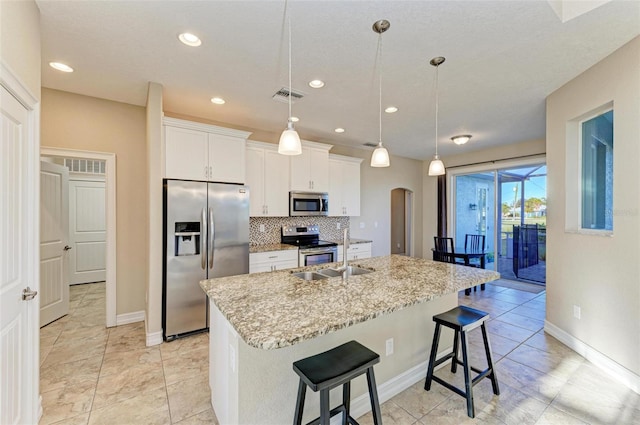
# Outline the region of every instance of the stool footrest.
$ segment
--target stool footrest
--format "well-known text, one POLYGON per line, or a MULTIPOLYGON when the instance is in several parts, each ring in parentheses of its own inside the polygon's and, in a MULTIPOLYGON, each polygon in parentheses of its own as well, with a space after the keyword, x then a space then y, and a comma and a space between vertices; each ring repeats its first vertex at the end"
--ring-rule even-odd
POLYGON ((452 391, 456 393, 465 398, 467 397, 467 394, 458 388, 452 385, 438 377, 434 375, 432 378, 432 380, 437 382, 452 391))
MULTIPOLYGON (((340 413, 345 413, 346 409, 344 405, 340 405, 330 411, 329 416, 329 418, 331 418, 337 414, 340 413)), ((352 416, 348 415, 347 418, 347 422, 353 425, 360 425, 352 416)), ((307 423, 306 425, 320 425, 320 417, 317 417, 317 418, 307 423)))
MULTIPOLYGON (((470 369, 475 372, 479 374, 481 374, 488 371, 489 369, 484 370, 484 371, 477 368, 473 366, 470 366, 470 369)), ((457 363, 457 364, 464 366, 464 363, 460 360, 458 358, 457 363)), ((436 361, 436 365, 438 365, 443 362, 437 363, 436 361)), ((453 355, 451 352, 450 356, 453 357, 453 355)), ((486 376, 485 374, 483 377, 486 376)), ((445 359, 445 357, 442 358, 445 359)))
POLYGON ((471 368, 475 370, 473 371, 479 372, 479 375, 472 379, 472 385, 474 386, 481 380, 489 375, 493 372, 492 368, 485 369, 484 371, 479 371, 474 368, 471 368))

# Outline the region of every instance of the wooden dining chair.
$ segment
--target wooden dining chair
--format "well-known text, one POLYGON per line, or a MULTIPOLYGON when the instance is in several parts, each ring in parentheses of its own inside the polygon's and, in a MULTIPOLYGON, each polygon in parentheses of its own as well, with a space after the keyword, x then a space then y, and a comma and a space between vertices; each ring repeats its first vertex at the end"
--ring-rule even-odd
POLYGON ((453 238, 443 237, 434 237, 434 243, 433 260, 435 261, 451 263, 455 263, 454 248, 453 238))
MULTIPOLYGON (((485 247, 485 235, 471 234, 465 234, 465 243, 464 247, 466 252, 479 252, 484 251, 485 247)), ((469 266, 480 268, 481 264, 479 258, 469 262, 469 266)))
MULTIPOLYGON (((484 251, 485 247, 485 235, 471 234, 465 234, 465 252, 477 252, 484 251)), ((478 268, 482 268, 482 264, 479 258, 469 259, 468 266, 478 268)), ((471 290, 466 290, 464 295, 469 295, 471 290)), ((481 284, 481 290, 485 290, 485 284, 481 284)), ((477 286, 474 286, 472 291, 477 292, 477 286)))

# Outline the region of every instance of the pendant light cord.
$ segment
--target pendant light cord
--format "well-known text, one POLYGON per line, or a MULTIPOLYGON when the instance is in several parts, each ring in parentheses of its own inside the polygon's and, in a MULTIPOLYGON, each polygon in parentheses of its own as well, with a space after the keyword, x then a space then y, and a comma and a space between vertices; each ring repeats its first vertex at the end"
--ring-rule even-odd
POLYGON ((382 32, 379 35, 379 143, 382 144, 382 32))
POLYGON ((291 102, 292 90, 291 86, 292 82, 291 81, 292 67, 291 48, 292 44, 291 39, 291 17, 289 14, 288 25, 288 33, 289 39, 288 43, 289 63, 289 85, 288 106, 289 110, 288 119, 289 124, 291 121, 291 102))
POLYGON ((438 155, 438 114, 439 110, 438 91, 438 75, 439 65, 437 65, 436 68, 435 89, 436 100, 435 111, 435 136, 436 138, 435 143, 436 147, 435 152, 436 158, 438 155))

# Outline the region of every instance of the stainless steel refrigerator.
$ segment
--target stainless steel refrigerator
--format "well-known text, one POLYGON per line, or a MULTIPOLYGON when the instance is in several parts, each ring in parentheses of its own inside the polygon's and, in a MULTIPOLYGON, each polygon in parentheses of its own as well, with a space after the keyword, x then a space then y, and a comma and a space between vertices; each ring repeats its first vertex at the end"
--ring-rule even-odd
POLYGON ((249 273, 249 188, 241 185, 165 179, 164 184, 164 236, 163 297, 163 335, 165 342, 187 334, 208 330, 208 298, 199 285, 200 280, 249 273))

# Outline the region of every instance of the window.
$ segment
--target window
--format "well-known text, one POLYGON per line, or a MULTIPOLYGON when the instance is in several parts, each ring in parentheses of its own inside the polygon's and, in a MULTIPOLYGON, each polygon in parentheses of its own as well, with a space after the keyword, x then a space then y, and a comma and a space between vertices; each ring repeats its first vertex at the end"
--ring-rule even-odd
POLYGON ((581 123, 581 211, 581 229, 587 229, 613 231, 613 109, 609 111, 585 121, 581 123))

